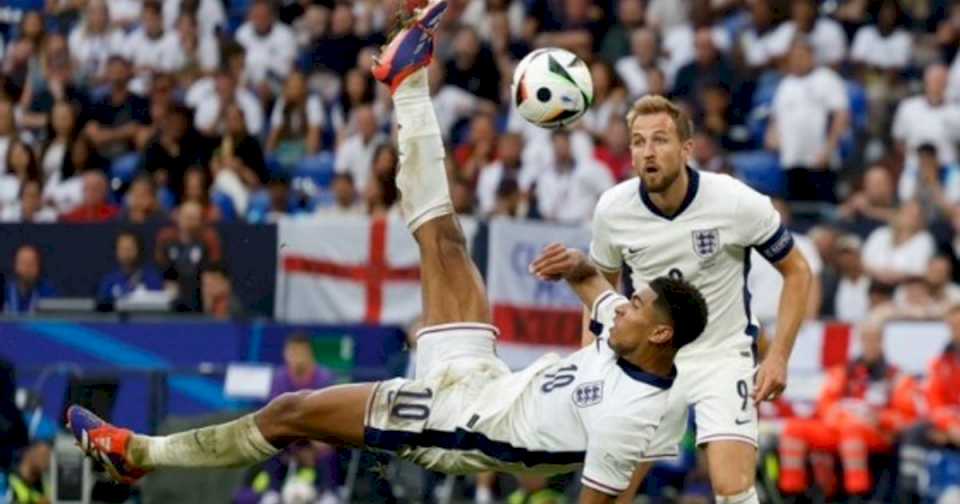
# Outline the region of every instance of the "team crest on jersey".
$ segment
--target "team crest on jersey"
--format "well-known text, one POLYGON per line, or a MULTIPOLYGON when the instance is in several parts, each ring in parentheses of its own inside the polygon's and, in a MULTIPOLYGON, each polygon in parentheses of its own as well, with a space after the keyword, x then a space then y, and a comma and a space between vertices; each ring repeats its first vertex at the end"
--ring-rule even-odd
POLYGON ((695 252, 699 257, 706 258, 710 257, 718 252, 720 244, 718 228, 712 228, 714 229, 698 230, 692 231, 692 236, 693 248, 695 252))
POLYGON ((575 388, 572 395, 575 405, 582 408, 591 406, 600 403, 603 397, 603 381, 594 381, 581 384, 575 388))

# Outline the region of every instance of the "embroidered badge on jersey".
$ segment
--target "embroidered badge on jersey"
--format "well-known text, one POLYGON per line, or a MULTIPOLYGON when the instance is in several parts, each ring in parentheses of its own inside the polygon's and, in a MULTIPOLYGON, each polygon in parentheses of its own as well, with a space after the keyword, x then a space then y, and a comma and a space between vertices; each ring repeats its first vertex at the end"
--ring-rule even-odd
POLYGON ((704 259, 712 256, 718 252, 720 243, 719 236, 719 232, 717 228, 712 229, 698 230, 692 231, 692 236, 693 248, 696 254, 704 259))
POLYGON ((577 386, 573 392, 572 397, 575 405, 582 408, 591 406, 600 403, 603 398, 603 381, 593 381, 584 383, 577 386))

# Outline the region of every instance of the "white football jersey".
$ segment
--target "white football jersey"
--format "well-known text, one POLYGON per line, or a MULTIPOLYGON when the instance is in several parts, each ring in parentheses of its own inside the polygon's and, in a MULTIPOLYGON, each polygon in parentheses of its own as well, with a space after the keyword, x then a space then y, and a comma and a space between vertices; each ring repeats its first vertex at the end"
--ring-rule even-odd
POLYGON ((596 343, 563 358, 551 354, 543 357, 524 370, 506 375, 485 386, 482 394, 461 418, 468 429, 487 438, 476 445, 487 458, 486 467, 505 471, 528 470, 553 473, 583 464, 582 483, 604 493, 616 495, 627 488, 632 474, 666 411, 668 392, 673 380, 648 373, 621 358, 609 347, 607 339, 615 307, 629 301, 610 290, 596 301, 592 310, 592 329, 597 336, 596 343))
POLYGON ((628 286, 638 289, 659 276, 682 277, 700 290, 707 302, 709 317, 704 333, 680 352, 681 357, 742 344, 745 350, 753 344, 758 333, 757 321, 750 313, 750 294, 747 284, 750 261, 749 249, 754 248, 772 264, 785 257, 793 247, 792 235, 781 225, 780 217, 769 199, 736 179, 726 175, 698 171, 687 168, 690 178, 687 195, 677 212, 671 217, 663 215, 642 188, 639 177, 627 180, 604 193, 597 206, 594 216, 590 254, 592 260, 599 268, 608 272, 621 271, 628 286))

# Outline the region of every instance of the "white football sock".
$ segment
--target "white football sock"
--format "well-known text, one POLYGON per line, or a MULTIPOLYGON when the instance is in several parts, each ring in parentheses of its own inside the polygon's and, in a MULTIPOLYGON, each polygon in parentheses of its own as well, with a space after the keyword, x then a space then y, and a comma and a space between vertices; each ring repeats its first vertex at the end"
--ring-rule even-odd
POLYGON ((401 194, 401 209, 411 233, 424 223, 436 217, 453 213, 445 165, 445 152, 440 130, 429 94, 427 68, 422 68, 406 78, 393 95, 398 126, 399 167, 396 182, 401 194))
POLYGON ((751 487, 750 489, 739 494, 728 496, 715 495, 715 501, 718 504, 759 504, 759 502, 755 487, 751 487))
POLYGON ((126 456, 136 465, 147 468, 160 467, 241 467, 261 462, 274 456, 279 450, 267 441, 256 424, 253 413, 236 420, 226 423, 165 436, 154 437, 137 435, 132 438, 126 456))

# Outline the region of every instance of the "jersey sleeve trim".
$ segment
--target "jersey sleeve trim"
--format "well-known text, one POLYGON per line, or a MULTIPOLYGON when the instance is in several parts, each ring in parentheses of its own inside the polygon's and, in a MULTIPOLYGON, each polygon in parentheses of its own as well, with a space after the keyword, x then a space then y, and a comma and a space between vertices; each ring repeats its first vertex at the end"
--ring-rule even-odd
POLYGON ((614 497, 618 496, 626 490, 626 488, 618 489, 595 480, 594 480, 584 475, 581 478, 581 483, 593 489, 614 497))
POLYGON ((604 303, 616 298, 617 294, 612 290, 607 290, 597 297, 593 304, 591 308, 591 320, 599 322, 599 314, 600 310, 604 303))
POLYGON ((781 224, 773 235, 761 244, 757 246, 757 251, 771 263, 778 262, 788 255, 794 246, 794 241, 791 233, 781 224))

